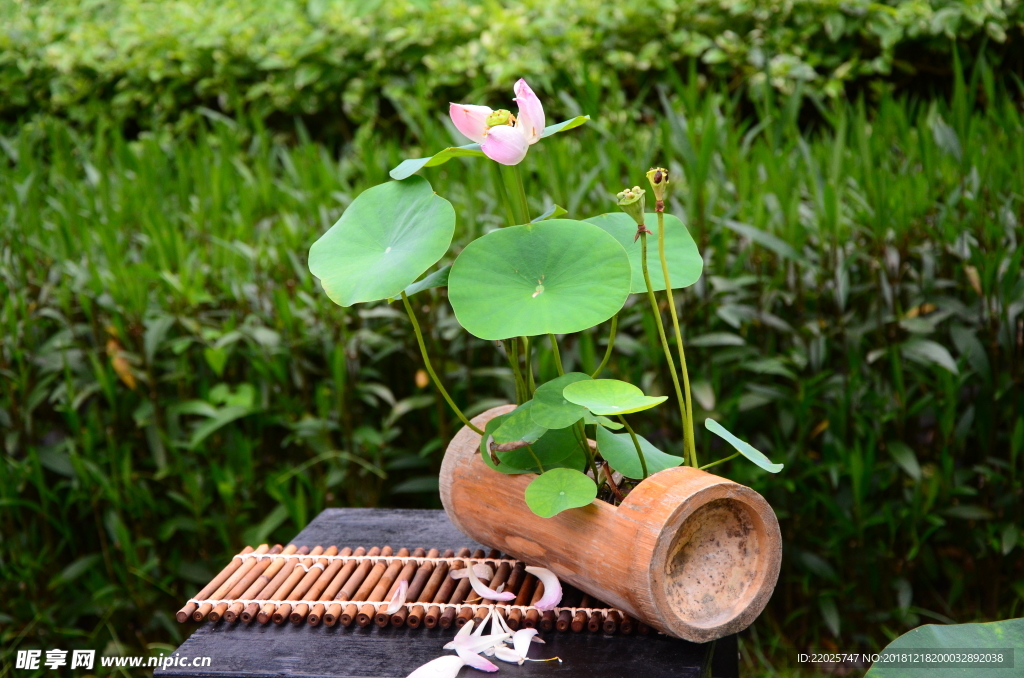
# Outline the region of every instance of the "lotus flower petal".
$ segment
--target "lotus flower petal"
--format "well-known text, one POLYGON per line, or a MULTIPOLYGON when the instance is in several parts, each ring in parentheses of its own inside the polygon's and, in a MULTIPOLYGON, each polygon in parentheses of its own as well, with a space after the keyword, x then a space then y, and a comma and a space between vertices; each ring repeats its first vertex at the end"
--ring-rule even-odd
MULTIPOLYGON (((489 608, 487 614, 481 622, 474 633, 471 635, 476 636, 482 636, 483 632, 486 627, 487 623, 492 617, 493 612, 493 608, 489 608)), ((493 625, 492 630, 493 632, 493 625)))
POLYGON ((470 619, 456 634, 453 640, 443 646, 443 649, 450 650, 455 648, 455 643, 460 637, 469 636, 474 626, 474 620, 470 619))
POLYGON ((535 603, 535 607, 539 610, 543 611, 552 610, 559 604, 562 598, 562 590, 561 585, 556 575, 548 569, 544 568, 529 566, 525 568, 527 572, 532 574, 538 578, 544 585, 544 592, 540 600, 535 603))
POLYGON ((530 145, 539 141, 544 130, 546 121, 543 107, 539 99, 523 78, 514 85, 514 90, 517 96, 514 100, 520 109, 517 119, 517 124, 530 145))
POLYGON ((458 652, 476 654, 501 642, 510 636, 507 634, 493 634, 484 636, 458 636, 451 644, 453 649, 458 652))
POLYGON ((511 663, 523 664, 525 662, 516 651, 510 648, 504 646, 494 647, 494 656, 500 660, 511 663))
MULTIPOLYGON (((479 578, 490 580, 494 575, 494 571, 491 565, 484 563, 477 563, 473 565, 474 570, 479 578)), ((458 580, 468 576, 468 568, 452 570, 450 573, 451 578, 458 580)))
POLYGON ((435 659, 419 667, 410 674, 407 678, 454 678, 466 663, 461 657, 457 656, 446 655, 435 659))
POLYGON ((409 583, 406 579, 400 581, 399 585, 392 598, 386 611, 389 615, 397 613, 402 608, 406 601, 409 583))
POLYGON ((481 143, 481 149, 488 158, 505 165, 517 165, 524 159, 530 144, 520 128, 507 125, 498 125, 491 128, 487 133, 486 137, 481 143))
POLYGON ((488 116, 493 112, 491 108, 484 106, 451 103, 449 112, 453 123, 461 133, 476 143, 483 143, 488 128, 487 121, 488 116))
MULTIPOLYGON (((487 587, 476 575, 472 567, 469 571, 469 577, 473 590, 484 599, 503 601, 508 601, 515 600, 516 594, 509 592, 498 592, 487 587)), ((561 595, 561 590, 559 586, 558 594, 560 601, 561 595)))
POLYGON ((532 638, 538 634, 537 628, 525 628, 516 631, 512 638, 513 646, 516 653, 524 660, 527 656, 532 638))
POLYGON ((487 659, 481 656, 476 652, 471 652, 463 649, 457 645, 456 650, 458 656, 465 664, 479 670, 487 672, 494 672, 498 671, 498 667, 487 659))

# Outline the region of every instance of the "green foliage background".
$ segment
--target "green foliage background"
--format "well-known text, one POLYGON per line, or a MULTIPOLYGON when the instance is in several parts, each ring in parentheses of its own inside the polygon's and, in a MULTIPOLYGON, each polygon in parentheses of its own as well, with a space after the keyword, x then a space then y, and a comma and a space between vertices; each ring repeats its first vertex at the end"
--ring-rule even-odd
MULTIPOLYGON (((679 181, 668 209, 687 223, 706 258, 705 278, 678 297, 699 418, 714 416, 787 468, 771 478, 740 460, 716 470, 763 493, 777 510, 786 542, 782 578, 768 609, 742 641, 747 668, 766 674, 793 661, 794 648, 876 649, 917 623, 1019 617, 1024 596, 1022 526, 1024 394, 1024 118, 1013 69, 991 67, 1019 46, 1018 4, 864 6, 797 3, 766 14, 718 3, 671 5, 673 29, 651 27, 654 9, 586 4, 489 5, 385 3, 343 21, 344 5, 197 3, 3 4, 10 19, 0 31, 0 105, 9 128, 0 141, 0 627, 3 672, 18 647, 106 648, 106 652, 158 651, 188 634, 170 616, 243 543, 287 539, 326 506, 436 506, 436 469, 457 423, 433 391, 415 385, 420 360, 402 309, 381 304, 345 310, 332 305, 305 268, 308 248, 356 196, 402 160, 460 141, 433 103, 439 96, 504 104, 514 76, 536 74, 536 89, 552 109, 594 114, 594 123, 535 145, 523 165, 534 215, 556 202, 578 219, 614 210, 613 194, 655 164, 667 164, 679 181), (927 27, 956 14, 961 37, 990 36, 967 75, 951 59, 939 98, 891 97, 901 45, 948 53, 944 30, 901 29, 885 63, 875 61, 877 16, 909 17, 930 15, 927 27), (753 97, 761 69, 748 61, 759 34, 773 55, 792 50, 819 75, 811 81, 782 78, 753 97), (736 17, 774 30, 739 34, 737 51, 718 63, 709 43, 683 71, 668 70, 700 31, 717 44, 736 17), (844 81, 871 94, 868 104, 842 98, 828 78, 855 54, 858 65, 844 81), (586 20, 569 41, 552 38, 559 14, 572 10, 586 20), (825 39, 826 16, 850 13, 842 39, 825 39), (295 77, 326 54, 335 60, 301 88, 295 77), (384 41, 373 26, 412 27, 384 41), (391 114, 403 124, 379 131, 391 114)), ((457 400, 473 414, 511 397, 512 376, 490 343, 475 340, 459 328, 443 295, 431 290, 414 299, 439 367, 457 400)), ((457 244, 503 222, 484 161, 456 160, 424 174, 459 213, 457 244)), ((666 395, 652 317, 636 302, 621 318, 613 376, 666 395)), ((607 327, 565 339, 566 369, 592 369, 604 350, 607 327)), ((680 444, 667 406, 640 419, 646 437, 667 449, 680 444)), ((729 453, 701 430, 702 461, 729 453)), ((554 374, 551 355, 540 349, 541 375, 554 374)))

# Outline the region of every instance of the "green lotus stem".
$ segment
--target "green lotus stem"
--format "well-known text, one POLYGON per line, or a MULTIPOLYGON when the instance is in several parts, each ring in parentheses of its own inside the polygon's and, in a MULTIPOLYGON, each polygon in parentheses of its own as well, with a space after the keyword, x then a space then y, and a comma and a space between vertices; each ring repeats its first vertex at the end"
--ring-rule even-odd
POLYGON ((559 376, 563 376, 564 372, 556 337, 554 334, 548 334, 552 348, 556 369, 559 376))
POLYGON ((511 367, 513 371, 514 379, 516 386, 516 392, 517 404, 525 403, 526 387, 519 365, 517 346, 516 338, 513 338, 502 342, 511 367))
POLYGON ((425 344, 420 326, 405 292, 403 290, 401 294, 403 303, 412 324, 426 369, 433 382, 451 408, 464 425, 480 435, 484 435, 484 431, 473 424, 454 402, 440 381, 432 366, 425 344))
POLYGON ((511 201, 508 195, 507 188, 504 175, 498 163, 487 163, 491 166, 495 187, 495 191, 498 195, 499 201, 504 208, 508 225, 514 225, 517 223, 516 216, 513 210, 511 201))
POLYGON ((645 458, 637 436, 626 420, 622 415, 618 415, 618 418, 625 427, 631 438, 639 457, 643 475, 643 479, 647 478, 649 474, 645 458))
POLYGON ((686 415, 684 423, 684 433, 690 452, 690 465, 694 467, 698 466, 693 423, 692 399, 682 338, 675 305, 665 251, 664 241, 665 237, 664 214, 663 210, 657 210, 658 228, 658 245, 660 261, 664 276, 665 286, 680 362, 680 366, 686 403, 686 415))
MULTIPOLYGON (((673 357, 666 336, 664 325, 650 279, 647 261, 647 233, 640 233, 642 260, 642 268, 650 305, 656 321, 660 340, 670 370, 670 374, 678 401, 684 431, 687 424, 686 404, 683 397, 673 357)), ((692 461, 692 456, 687 448, 685 433, 684 434, 684 458, 692 461)))
POLYGON ((704 470, 710 468, 719 464, 724 463, 733 459, 741 454, 737 452, 732 455, 728 457, 710 463, 703 466, 699 467, 699 470, 704 470))
POLYGON ((612 319, 607 348, 602 361, 595 371, 591 375, 591 377, 596 379, 603 370, 609 361, 612 354, 617 328, 618 313, 612 319))
POLYGON ((542 475, 545 471, 543 465, 539 458, 533 450, 531 445, 527 444, 526 447, 536 463, 539 470, 542 475))
POLYGON ((512 225, 527 224, 530 220, 528 204, 520 171, 518 165, 509 166, 499 165, 499 169, 504 185, 503 196, 506 200, 507 210, 512 216, 512 225))
POLYGON ((525 356, 525 366, 527 391, 527 395, 532 398, 535 391, 535 385, 532 364, 532 346, 531 348, 529 337, 523 336, 521 339, 525 356))
POLYGON ((581 443, 588 466, 594 474, 594 480, 596 484, 598 480, 598 472, 592 451, 588 442, 582 420, 578 420, 573 426, 573 430, 577 437, 578 442, 581 443))

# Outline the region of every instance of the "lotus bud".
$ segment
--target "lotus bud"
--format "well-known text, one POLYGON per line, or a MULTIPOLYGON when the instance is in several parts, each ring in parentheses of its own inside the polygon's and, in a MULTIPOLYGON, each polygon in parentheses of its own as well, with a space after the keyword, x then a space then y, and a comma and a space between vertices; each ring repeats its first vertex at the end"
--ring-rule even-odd
POLYGON ((621 209, 634 219, 638 226, 643 227, 645 220, 645 191, 637 186, 631 188, 627 188, 617 194, 618 201, 617 204, 621 209))
POLYGON ((490 113, 486 120, 488 127, 491 127, 503 125, 509 125, 515 122, 515 118, 510 111, 504 109, 500 109, 490 113))
POLYGON ((668 170, 664 168, 652 168, 646 175, 651 186, 657 202, 656 207, 656 211, 664 211, 664 206, 663 202, 668 192, 668 187, 670 183, 668 170))

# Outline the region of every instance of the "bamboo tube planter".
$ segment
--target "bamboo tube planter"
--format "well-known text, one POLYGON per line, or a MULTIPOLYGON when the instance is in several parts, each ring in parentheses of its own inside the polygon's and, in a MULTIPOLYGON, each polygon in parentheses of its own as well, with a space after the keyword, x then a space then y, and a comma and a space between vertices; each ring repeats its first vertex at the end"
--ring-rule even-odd
MULTIPOLYGON (((560 578, 651 627, 692 642, 707 642, 747 628, 765 607, 777 581, 781 563, 781 535, 776 516, 766 501, 752 489, 688 466, 664 470, 639 483, 617 507, 601 501, 545 519, 533 514, 523 500, 524 491, 535 475, 504 475, 489 468, 479 456, 480 435, 465 426, 448 445, 440 476, 441 500, 450 519, 465 535, 522 560, 549 568, 560 578)), ((481 430, 492 417, 514 410, 514 405, 492 408, 472 420, 481 430)), ((533 609, 524 616, 526 627, 544 622, 533 609)), ((595 621, 601 629, 606 615, 595 621)))

